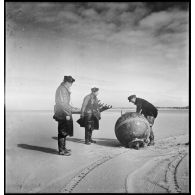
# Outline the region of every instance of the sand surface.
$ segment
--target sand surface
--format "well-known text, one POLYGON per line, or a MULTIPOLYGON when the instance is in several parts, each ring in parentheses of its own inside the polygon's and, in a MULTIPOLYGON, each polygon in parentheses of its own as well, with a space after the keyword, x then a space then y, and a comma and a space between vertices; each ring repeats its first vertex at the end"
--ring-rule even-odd
POLYGON ((184 133, 180 135, 172 135, 165 138, 157 139, 155 145, 138 150, 124 148, 113 135, 113 128, 112 131, 112 136, 108 136, 108 132, 104 131, 94 132, 94 138, 98 143, 89 145, 84 145, 84 130, 80 129, 75 123, 75 133, 74 137, 69 137, 67 141, 67 147, 72 149, 72 156, 59 156, 57 152, 57 124, 51 119, 48 120, 48 115, 46 114, 26 113, 24 118, 24 113, 13 113, 6 117, 9 122, 6 127, 6 192, 16 192, 20 193, 29 192, 56 192, 54 193, 74 192, 78 193, 85 192, 100 192, 104 193, 108 192, 137 192, 158 193, 162 192, 169 193, 189 192, 189 144, 188 146, 189 139, 188 134, 184 133))

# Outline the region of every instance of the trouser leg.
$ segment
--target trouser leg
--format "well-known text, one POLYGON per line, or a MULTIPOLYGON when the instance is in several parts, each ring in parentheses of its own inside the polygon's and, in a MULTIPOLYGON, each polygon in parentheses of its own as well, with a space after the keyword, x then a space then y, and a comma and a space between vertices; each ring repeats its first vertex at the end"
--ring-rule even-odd
POLYGON ((86 126, 85 128, 85 141, 89 140, 88 139, 88 130, 86 126))
POLYGON ((60 121, 58 125, 58 147, 59 153, 66 153, 68 152, 66 148, 66 138, 68 134, 67 135, 66 128, 66 122, 64 121, 60 121))
POLYGON ((151 127, 150 131, 150 135, 149 139, 151 144, 154 144, 154 135, 153 130, 151 125, 150 129, 151 127))
POLYGON ((85 127, 85 142, 86 144, 90 144, 90 131, 89 127, 85 127))
POLYGON ((96 143, 96 141, 92 139, 92 134, 93 130, 91 129, 89 133, 89 139, 91 143, 96 143))
POLYGON ((148 116, 146 117, 150 125, 150 132, 149 141, 149 145, 154 145, 154 133, 152 127, 154 123, 155 118, 152 116, 148 116))
POLYGON ((89 140, 91 143, 92 139, 92 130, 90 128, 89 133, 89 140))
POLYGON ((152 128, 152 124, 150 127, 150 132, 149 141, 148 145, 154 145, 154 133, 152 128))
POLYGON ((60 136, 59 134, 58 136, 58 148, 59 152, 64 152, 65 150, 65 138, 60 136))
POLYGON ((65 137, 65 151, 67 152, 71 152, 71 149, 68 149, 66 146, 66 142, 67 144, 66 140, 67 134, 65 137))
POLYGON ((97 143, 93 140, 92 139, 92 134, 94 127, 94 121, 92 115, 89 121, 89 141, 92 143, 97 143))
POLYGON ((91 122, 92 115, 89 115, 87 116, 86 117, 85 132, 85 143, 87 144, 91 144, 91 139, 92 133, 91 129, 92 131, 92 120, 91 122))

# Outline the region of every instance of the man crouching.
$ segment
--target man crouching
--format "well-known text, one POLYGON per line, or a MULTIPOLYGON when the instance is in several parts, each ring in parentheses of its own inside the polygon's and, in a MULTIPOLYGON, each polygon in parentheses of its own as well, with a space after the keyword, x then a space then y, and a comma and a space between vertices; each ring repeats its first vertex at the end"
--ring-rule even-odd
POLYGON ((154 123, 154 121, 156 118, 158 114, 158 111, 156 107, 149 102, 141 98, 136 97, 136 95, 132 95, 128 97, 129 102, 131 102, 136 105, 136 112, 139 113, 143 114, 148 121, 150 125, 150 131, 149 144, 147 145, 154 145, 154 135, 152 127, 154 123))

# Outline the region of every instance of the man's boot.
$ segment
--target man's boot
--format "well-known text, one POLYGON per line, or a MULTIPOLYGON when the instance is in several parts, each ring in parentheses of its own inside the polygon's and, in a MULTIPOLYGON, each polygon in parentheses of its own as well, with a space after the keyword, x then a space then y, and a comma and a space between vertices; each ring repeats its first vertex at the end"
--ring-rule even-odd
POLYGON ((65 139, 65 150, 66 154, 71 152, 71 149, 66 148, 66 136, 65 139))
POLYGON ((89 141, 92 143, 96 143, 96 141, 94 140, 92 140, 92 130, 90 130, 89 135, 89 141))
POLYGON ((66 142, 65 138, 58 138, 58 142, 59 154, 62 155, 70 156, 71 154, 67 151, 65 149, 65 140, 66 142))
POLYGON ((59 154, 62 155, 64 154, 64 138, 60 137, 59 136, 58 134, 58 146, 59 154))
POLYGON ((91 144, 89 140, 90 135, 89 132, 88 128, 85 128, 85 144, 90 145, 91 144))
POLYGON ((71 149, 66 148, 66 136, 65 139, 65 151, 70 152, 71 152, 71 149))

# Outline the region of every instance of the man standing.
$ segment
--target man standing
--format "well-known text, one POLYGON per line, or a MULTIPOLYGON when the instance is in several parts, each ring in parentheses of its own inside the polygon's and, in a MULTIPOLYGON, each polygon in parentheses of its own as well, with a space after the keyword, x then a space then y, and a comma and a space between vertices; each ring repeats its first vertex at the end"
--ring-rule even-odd
POLYGON ((147 101, 143 99, 139 98, 136 97, 136 95, 132 95, 128 97, 129 102, 131 102, 135 104, 136 106, 136 112, 139 113, 143 114, 148 121, 150 125, 151 128, 150 137, 149 136, 150 141, 148 145, 154 145, 154 134, 152 128, 152 127, 154 123, 154 121, 158 114, 158 111, 156 107, 147 101))
POLYGON ((81 118, 84 122, 85 132, 85 144, 90 145, 88 144, 95 143, 97 142, 93 140, 92 139, 92 131, 95 129, 99 129, 99 121, 101 117, 100 116, 100 110, 97 97, 99 90, 99 89, 95 87, 91 89, 91 93, 84 98, 81 110, 81 118))
POLYGON ((71 106, 70 103, 70 93, 71 95, 70 89, 72 85, 75 80, 72 76, 64 76, 64 80, 63 81, 57 89, 56 91, 55 98, 54 114, 53 118, 57 121, 58 121, 58 146, 59 154, 68 156, 71 155, 71 150, 66 148, 66 137, 69 136, 73 136, 73 125, 72 112, 74 111, 78 111, 78 109, 71 106))

